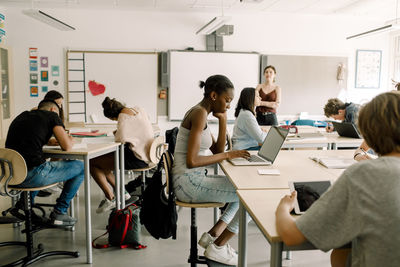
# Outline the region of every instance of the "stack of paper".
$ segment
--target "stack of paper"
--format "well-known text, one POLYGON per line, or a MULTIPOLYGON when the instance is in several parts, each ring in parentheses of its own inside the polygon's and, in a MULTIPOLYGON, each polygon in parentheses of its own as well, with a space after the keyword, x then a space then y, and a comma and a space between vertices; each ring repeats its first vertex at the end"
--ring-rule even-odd
POLYGON ((355 160, 351 158, 331 157, 321 158, 311 157, 309 158, 319 163, 327 168, 334 169, 344 169, 357 162, 355 160))
MULTIPOLYGON (((85 149, 87 148, 87 144, 85 143, 74 143, 72 149, 85 149)), ((61 150, 61 147, 59 145, 55 146, 46 145, 42 147, 44 148, 42 149, 47 150, 55 149, 57 150, 61 150)))

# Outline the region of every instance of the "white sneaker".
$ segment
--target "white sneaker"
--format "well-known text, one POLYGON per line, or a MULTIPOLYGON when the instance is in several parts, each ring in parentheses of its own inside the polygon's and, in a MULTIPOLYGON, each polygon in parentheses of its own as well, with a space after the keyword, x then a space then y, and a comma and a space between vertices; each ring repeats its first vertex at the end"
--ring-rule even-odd
POLYGON ((198 242, 198 243, 201 247, 205 249, 207 248, 209 244, 213 243, 215 241, 216 237, 212 237, 209 233, 205 232, 204 232, 198 242))
POLYGON ((238 262, 238 256, 236 252, 231 248, 229 244, 225 244, 224 246, 218 246, 212 243, 206 248, 206 249, 204 253, 205 257, 209 259, 223 264, 236 266, 238 262))
POLYGON ((112 209, 116 207, 115 198, 113 200, 109 200, 106 198, 100 202, 100 203, 97 209, 96 208, 96 213, 102 213, 112 209))

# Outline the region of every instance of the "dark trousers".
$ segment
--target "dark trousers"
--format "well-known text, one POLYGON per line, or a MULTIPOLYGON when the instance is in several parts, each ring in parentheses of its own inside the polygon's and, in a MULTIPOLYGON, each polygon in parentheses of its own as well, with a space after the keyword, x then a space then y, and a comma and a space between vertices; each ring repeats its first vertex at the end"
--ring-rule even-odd
POLYGON ((278 125, 278 122, 276 114, 272 112, 269 112, 265 113, 257 113, 257 116, 256 116, 258 124, 261 125, 274 125, 274 126, 278 125))

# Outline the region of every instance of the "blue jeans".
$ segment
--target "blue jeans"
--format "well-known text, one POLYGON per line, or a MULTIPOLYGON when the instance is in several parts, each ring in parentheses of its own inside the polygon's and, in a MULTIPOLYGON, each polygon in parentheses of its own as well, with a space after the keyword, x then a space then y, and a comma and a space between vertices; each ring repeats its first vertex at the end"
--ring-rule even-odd
MULTIPOLYGON (((59 212, 64 214, 66 213, 71 201, 75 195, 84 179, 84 165, 82 161, 74 160, 62 160, 60 161, 48 161, 36 167, 29 171, 26 178, 23 183, 18 186, 23 187, 40 187, 59 182, 65 182, 62 192, 56 202, 54 209, 59 212)), ((32 202, 38 191, 35 191, 31 193, 32 202)))
MULTIPOLYGON (((239 219, 238 215, 239 201, 236 190, 230 182, 227 177, 218 175, 205 175, 205 168, 200 168, 189 169, 183 174, 173 176, 173 185, 175 194, 178 200, 190 203, 215 202, 225 202, 229 204, 222 215, 220 219, 221 220, 228 224, 227 229, 231 232, 237 234, 239 229, 239 219)), ((251 217, 247 216, 247 221, 249 221, 251 217)))

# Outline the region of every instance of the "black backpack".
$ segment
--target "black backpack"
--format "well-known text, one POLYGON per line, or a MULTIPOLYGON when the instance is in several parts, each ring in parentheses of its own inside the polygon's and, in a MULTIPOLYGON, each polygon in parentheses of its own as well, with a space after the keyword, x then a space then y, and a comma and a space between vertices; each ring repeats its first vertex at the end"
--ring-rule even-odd
POLYGON ((165 135, 166 139, 166 143, 168 143, 168 149, 170 153, 171 154, 173 155, 174 153, 178 131, 179 130, 178 127, 175 127, 171 129, 166 131, 165 135))
POLYGON ((166 239, 171 238, 176 239, 176 233, 178 216, 176 211, 175 198, 172 185, 171 172, 173 157, 167 149, 163 154, 157 168, 143 194, 143 201, 140 213, 140 220, 147 230, 154 238, 159 239, 159 238, 166 239), (162 182, 162 170, 165 169, 166 177, 170 181, 164 185, 162 182), (165 190, 168 183, 168 197, 165 190))

